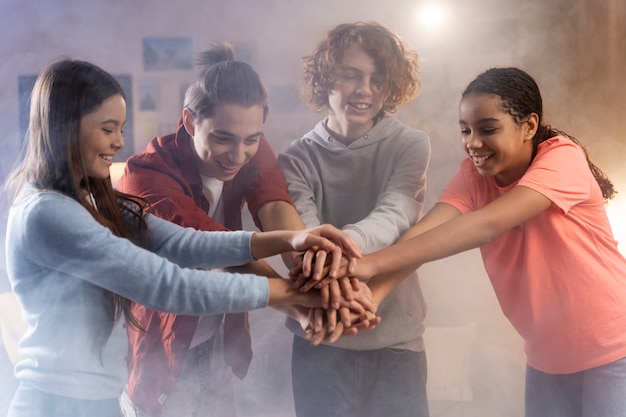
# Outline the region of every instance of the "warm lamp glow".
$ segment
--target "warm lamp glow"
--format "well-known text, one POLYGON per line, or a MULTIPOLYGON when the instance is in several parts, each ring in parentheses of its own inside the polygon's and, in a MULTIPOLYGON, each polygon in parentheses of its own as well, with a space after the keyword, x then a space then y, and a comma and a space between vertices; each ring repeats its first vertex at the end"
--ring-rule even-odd
POLYGON ((617 194, 616 197, 607 204, 607 213, 611 224, 615 239, 619 242, 619 249, 622 254, 626 255, 626 219, 624 215, 626 212, 626 197, 621 194, 617 194))
POLYGON ((441 30, 445 24, 447 19, 447 14, 445 8, 440 4, 427 4, 420 8, 417 13, 417 19, 419 24, 421 28, 431 31, 437 30, 441 30))

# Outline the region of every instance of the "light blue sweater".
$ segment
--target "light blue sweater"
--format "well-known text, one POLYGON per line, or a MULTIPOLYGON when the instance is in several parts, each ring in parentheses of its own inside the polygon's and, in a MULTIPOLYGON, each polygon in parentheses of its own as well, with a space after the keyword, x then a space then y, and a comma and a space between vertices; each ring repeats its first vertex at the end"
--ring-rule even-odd
MULTIPOLYGON (((304 137, 293 142, 277 159, 289 184, 289 193, 306 227, 329 223, 341 228, 355 239, 365 254, 390 246, 417 220, 424 207, 427 168, 430 157, 430 144, 428 136, 423 132, 410 128, 388 114, 365 134, 347 146, 335 139, 325 126, 325 121, 321 121, 304 137)), ((375 330, 340 339, 332 346, 357 350, 365 350, 391 347, 423 351, 422 335, 425 306, 417 275, 414 273, 394 289, 379 306, 378 312, 382 320, 375 330)), ((301 337, 304 333, 295 321, 288 319, 288 327, 301 337)))
POLYGON ((150 229, 149 242, 144 250, 126 239, 117 237, 99 223, 75 200, 56 192, 40 192, 26 185, 9 211, 7 236, 7 269, 13 290, 21 305, 28 329, 19 346, 20 357, 15 367, 15 376, 45 392, 83 399, 99 400, 119 397, 127 380, 126 356, 128 348, 124 320, 119 320, 102 351, 94 343, 94 323, 106 320, 109 315, 102 287, 154 309, 182 314, 203 314, 237 312, 266 307, 270 291, 266 278, 253 275, 219 273, 188 268, 212 268, 243 264, 252 261, 249 232, 197 232, 192 229, 185 229, 151 215, 145 216, 150 229))

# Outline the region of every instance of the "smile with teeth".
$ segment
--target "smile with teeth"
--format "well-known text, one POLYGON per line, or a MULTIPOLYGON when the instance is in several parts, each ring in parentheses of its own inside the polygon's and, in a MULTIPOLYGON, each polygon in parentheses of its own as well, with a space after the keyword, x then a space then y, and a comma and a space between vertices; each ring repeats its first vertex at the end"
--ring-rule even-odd
POLYGON ((470 158, 473 160, 474 164, 479 165, 481 164, 492 157, 493 157, 493 154, 488 154, 490 155, 484 155, 480 156, 470 155, 470 158))
POLYGON ((350 103, 351 106, 357 109, 362 110, 366 110, 372 107, 371 104, 363 103, 350 103))
POLYGON ((225 171, 229 172, 233 172, 239 169, 239 167, 238 165, 232 166, 228 166, 224 165, 221 161, 217 161, 221 168, 225 171))
POLYGON ((112 162, 113 156, 111 155, 106 155, 103 154, 99 155, 99 157, 109 162, 112 162))

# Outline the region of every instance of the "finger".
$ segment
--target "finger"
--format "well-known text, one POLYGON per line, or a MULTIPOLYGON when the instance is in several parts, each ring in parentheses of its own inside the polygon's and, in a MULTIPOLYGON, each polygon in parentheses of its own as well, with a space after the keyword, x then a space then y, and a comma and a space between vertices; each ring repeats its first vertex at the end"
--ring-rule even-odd
POLYGON ((366 310, 358 301, 350 301, 344 300, 342 303, 341 308, 347 308, 353 312, 359 315, 365 314, 366 310))
POLYGON ((374 314, 376 313, 377 307, 375 302, 373 298, 373 295, 368 285, 362 282, 355 278, 352 278, 351 280, 354 293, 354 297, 356 301, 360 303, 365 309, 374 314), (354 291, 355 286, 358 290, 354 291))
POLYGON ((310 289, 315 288, 319 289, 324 288, 325 284, 323 284, 319 281, 315 281, 313 278, 309 278, 306 282, 300 289, 303 292, 309 291, 310 289))
POLYGON ((356 268, 357 264, 357 258, 352 256, 351 256, 347 259, 349 259, 348 272, 349 274, 353 274, 356 268))
POLYGON ((301 274, 302 274, 302 262, 299 262, 299 263, 293 266, 289 271, 288 276, 293 279, 293 277, 295 277, 301 274))
MULTIPOLYGON (((354 294, 351 280, 348 278, 343 278, 339 280, 339 284, 341 288, 341 292, 346 300, 354 300, 354 294)), ((361 287, 357 287, 358 290, 361 287)))
POLYGON ((290 279, 291 279, 293 288, 301 288, 305 283, 309 281, 309 278, 305 277, 304 275, 300 273, 300 274, 292 276, 290 279))
POLYGON ((335 343, 341 336, 345 334, 345 330, 342 324, 338 323, 336 327, 333 331, 328 334, 325 341, 328 343, 335 343))
POLYGON ((311 340, 314 335, 314 320, 315 314, 314 310, 316 310, 312 308, 308 310, 307 319, 307 325, 305 331, 306 335, 305 339, 307 340, 311 340))
POLYGON ((311 276, 311 272, 313 268, 312 265, 314 261, 315 257, 315 253, 316 251, 312 249, 310 249, 305 252, 303 256, 302 267, 302 271, 303 275, 307 278, 311 276))
POLYGON ((310 337, 311 345, 316 346, 320 344, 324 340, 326 336, 326 332, 323 320, 324 315, 325 311, 321 309, 315 309, 313 322, 315 323, 311 338, 310 337))
POLYGON ((338 245, 332 253, 331 264, 329 274, 329 276, 335 278, 338 276, 343 256, 342 249, 338 245))
POLYGON ((353 256, 357 257, 361 257, 361 250, 352 237, 346 233, 328 224, 322 226, 322 235, 336 242, 347 252, 353 256))
POLYGON ((330 290, 329 286, 325 286, 327 287, 323 287, 319 290, 320 292, 321 300, 323 308, 326 309, 330 308, 331 297, 330 294, 330 290))
POLYGON ((315 263, 313 271, 313 279, 317 281, 321 280, 321 279, 325 274, 325 266, 328 253, 326 250, 318 250, 315 255, 315 263))
POLYGON ((343 307, 339 309, 339 313, 341 318, 341 322, 345 328, 348 328, 352 326, 352 321, 350 309, 346 308, 347 307, 343 307))
POLYGON ((322 288, 327 290, 330 295, 330 306, 336 310, 340 308, 342 300, 342 291, 340 286, 337 281, 332 281, 329 285, 322 288))
MULTIPOLYGON (((327 275, 325 278, 320 281, 316 283, 316 288, 322 288, 329 285, 333 282, 336 281, 336 278, 333 278, 327 275)), ((328 269, 325 269, 326 272, 328 272, 328 269)))
POLYGON ((324 320, 325 310, 323 309, 316 308, 314 311, 314 319, 313 323, 314 331, 317 335, 319 333, 323 330, 324 324, 324 320))
POLYGON ((337 325, 337 310, 331 308, 331 309, 326 310, 327 323, 327 327, 329 332, 333 332, 335 329, 337 325))

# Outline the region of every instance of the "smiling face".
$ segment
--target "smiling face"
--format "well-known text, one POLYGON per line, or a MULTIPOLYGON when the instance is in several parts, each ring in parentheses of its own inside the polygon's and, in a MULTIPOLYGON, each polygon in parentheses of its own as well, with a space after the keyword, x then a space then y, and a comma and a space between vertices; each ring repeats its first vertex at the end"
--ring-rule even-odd
POLYGON ((262 105, 255 105, 247 107, 236 104, 217 104, 214 113, 211 117, 195 120, 188 109, 184 109, 183 116, 184 124, 187 131, 193 139, 193 146, 197 157, 196 162, 201 175, 210 177, 225 181, 232 180, 239 171, 257 152, 260 139, 263 135, 262 131, 264 115, 264 109, 262 105))
POLYGON ((503 109, 499 95, 478 93, 465 96, 460 103, 460 123, 462 142, 464 149, 472 160, 479 173, 484 176, 494 176, 499 186, 506 186, 518 180, 526 171, 531 162, 533 149, 532 139, 538 127, 538 116, 533 113, 521 124, 517 124, 511 115, 503 109))
POLYGON ((384 75, 376 65, 373 58, 357 45, 353 43, 343 54, 340 68, 328 96, 329 108, 328 128, 336 134, 339 140, 347 144, 357 139, 368 131, 374 124, 374 117, 380 112, 383 107, 385 96, 383 89, 384 75))
POLYGON ((107 99, 94 111, 82 117, 80 127, 79 140, 81 153, 86 170, 88 176, 103 179, 108 177, 113 157, 124 145, 122 134, 122 128, 126 119, 126 104, 124 98, 120 95, 116 94, 107 99))

